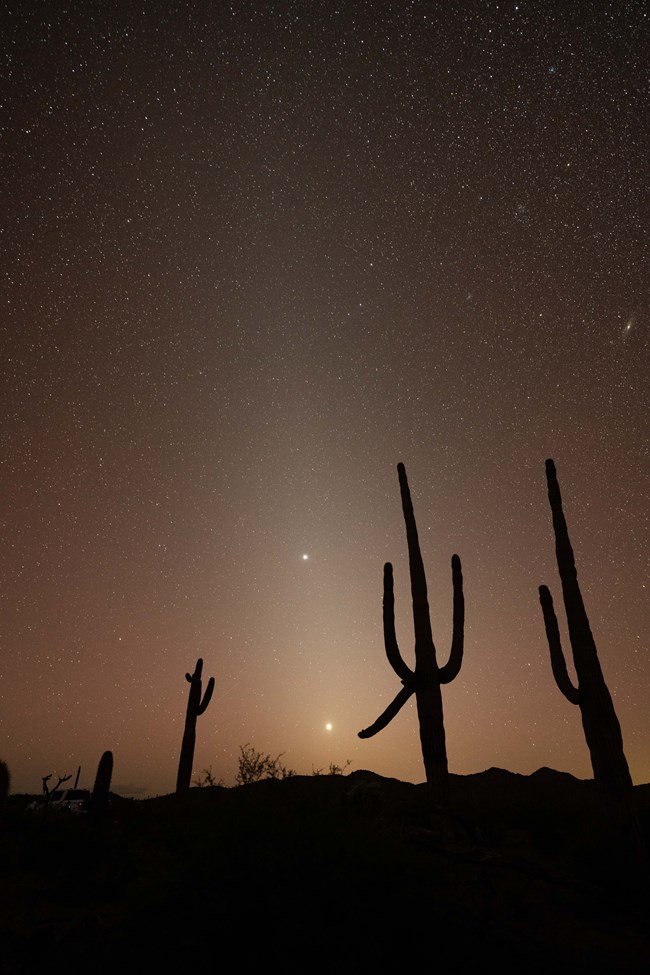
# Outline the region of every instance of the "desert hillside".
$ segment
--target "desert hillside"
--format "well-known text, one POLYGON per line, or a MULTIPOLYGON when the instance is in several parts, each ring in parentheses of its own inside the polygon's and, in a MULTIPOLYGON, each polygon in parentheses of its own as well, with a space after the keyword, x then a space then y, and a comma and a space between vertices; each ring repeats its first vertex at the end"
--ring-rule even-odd
MULTIPOLYGON (((134 971, 171 962, 221 972, 225 967, 279 964, 291 972, 384 970, 423 958, 436 972, 469 972, 478 964, 498 963, 500 972, 576 971, 638 973, 650 969, 647 916, 647 870, 606 817, 593 783, 545 768, 527 777, 494 768, 478 775, 452 776, 452 806, 449 812, 431 811, 423 787, 366 772, 269 780, 234 788, 196 788, 181 802, 174 794, 138 802, 113 797, 110 818, 96 821, 82 817, 31 817, 24 812, 25 797, 12 797, 2 828, 2 971, 14 975, 65 965, 65 960, 83 960, 93 972, 134 971)), ((650 819, 650 785, 634 789, 640 820, 647 839, 650 819)))

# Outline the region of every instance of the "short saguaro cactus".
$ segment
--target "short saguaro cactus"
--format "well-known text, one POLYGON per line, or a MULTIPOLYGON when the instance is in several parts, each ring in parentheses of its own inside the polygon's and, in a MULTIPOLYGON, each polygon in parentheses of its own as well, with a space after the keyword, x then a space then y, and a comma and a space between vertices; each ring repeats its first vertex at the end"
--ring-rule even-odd
POLYGON ((185 676, 190 685, 188 702, 178 770, 176 789, 176 794, 188 792, 190 788, 193 761, 196 738, 196 723, 197 717, 203 714, 209 705, 214 687, 214 677, 210 677, 205 693, 202 698, 202 674, 203 660, 198 658, 193 675, 187 672, 185 676))

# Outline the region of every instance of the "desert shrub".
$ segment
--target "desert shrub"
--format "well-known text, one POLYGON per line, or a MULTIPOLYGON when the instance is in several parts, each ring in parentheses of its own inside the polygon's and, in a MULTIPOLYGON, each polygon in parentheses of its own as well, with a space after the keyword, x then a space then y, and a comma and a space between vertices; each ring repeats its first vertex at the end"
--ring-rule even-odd
POLYGON ((204 769, 202 773, 197 773, 195 777, 192 781, 193 785, 199 788, 218 786, 224 786, 223 779, 216 779, 212 771, 211 765, 208 768, 204 769))
POLYGON ((323 768, 319 768, 317 769, 312 766, 312 776, 319 776, 324 774, 333 775, 342 775, 347 767, 351 765, 351 760, 348 759, 342 767, 333 762, 329 764, 327 773, 324 773, 323 768))
POLYGON ((235 782, 239 785, 245 785, 265 779, 284 779, 295 775, 295 771, 285 767, 280 760, 285 753, 281 753, 274 758, 269 755, 259 752, 248 743, 240 748, 240 755, 238 761, 238 771, 235 782))

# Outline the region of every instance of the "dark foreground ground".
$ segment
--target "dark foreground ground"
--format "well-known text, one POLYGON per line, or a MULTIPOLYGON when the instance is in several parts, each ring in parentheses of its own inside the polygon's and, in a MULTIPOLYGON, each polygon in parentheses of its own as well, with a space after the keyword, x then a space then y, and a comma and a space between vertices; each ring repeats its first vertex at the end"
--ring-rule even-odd
MULTIPOLYGON (((494 769, 478 775, 452 777, 452 815, 430 811, 424 788, 360 771, 344 776, 298 777, 235 788, 194 788, 184 802, 171 795, 145 801, 114 800, 109 821, 25 815, 26 797, 12 797, 0 831, 0 972, 12 975, 45 971, 134 972, 175 967, 218 972, 279 964, 288 972, 383 972, 423 963, 436 975, 495 968, 500 973, 582 972, 634 975, 650 972, 648 866, 632 851, 604 815, 593 784, 545 768, 528 777, 494 769)), ((650 837, 650 786, 638 786, 635 795, 646 843, 650 837)))

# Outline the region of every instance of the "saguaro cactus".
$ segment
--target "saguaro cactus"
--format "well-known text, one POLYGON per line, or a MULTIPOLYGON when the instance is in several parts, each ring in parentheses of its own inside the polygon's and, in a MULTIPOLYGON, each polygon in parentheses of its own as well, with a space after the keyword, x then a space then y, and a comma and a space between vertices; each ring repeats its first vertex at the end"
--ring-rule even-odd
POLYGON ((417 530, 405 468, 400 462, 398 472, 408 548, 415 637, 415 670, 411 670, 403 660, 396 640, 394 609, 393 568, 391 562, 384 565, 383 629, 386 654, 389 662, 404 686, 374 724, 359 733, 360 738, 372 737, 386 726, 415 692, 422 750, 427 782, 433 798, 442 804, 448 801, 448 772, 442 702, 441 685, 451 682, 460 671, 463 653, 464 604, 463 583, 460 559, 456 554, 452 556, 453 606, 453 633, 449 661, 442 667, 438 667, 432 635, 425 573, 419 545, 417 530))
POLYGON ((192 768, 196 737, 196 719, 205 712, 209 704, 214 688, 214 677, 210 677, 205 693, 202 699, 202 682, 201 678, 203 662, 199 657, 193 675, 187 672, 185 676, 190 685, 184 732, 179 763, 176 788, 177 793, 187 792, 190 787, 192 768))
POLYGON ((546 462, 546 476, 554 529, 557 562, 561 581, 569 634, 578 686, 574 686, 569 677, 562 647, 557 619, 549 589, 545 585, 538 588, 549 647, 553 673, 559 689, 570 702, 579 706, 595 779, 613 796, 620 800, 631 794, 632 783, 627 762, 624 754, 621 730, 609 691, 603 676, 596 648, 578 582, 574 556, 563 511, 561 496, 554 463, 549 458, 546 462))
POLYGON ((10 785, 10 776, 8 767, 4 761, 0 761, 0 815, 2 814, 8 797, 10 785))
POLYGON ((109 807, 109 794, 113 768, 113 755, 111 751, 105 751, 101 757, 98 766, 91 799, 91 808, 94 813, 100 815, 106 813, 109 807))

